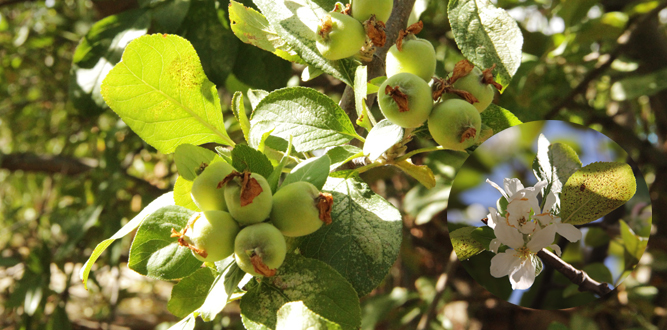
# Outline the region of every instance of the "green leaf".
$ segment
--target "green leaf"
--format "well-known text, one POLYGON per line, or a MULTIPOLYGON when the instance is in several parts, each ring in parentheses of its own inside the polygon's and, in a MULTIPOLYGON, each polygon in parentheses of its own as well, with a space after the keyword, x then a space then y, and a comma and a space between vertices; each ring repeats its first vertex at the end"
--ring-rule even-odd
POLYGON ((358 63, 352 59, 345 59, 333 61, 324 59, 316 47, 316 35, 317 27, 321 20, 328 12, 310 0, 293 0, 289 1, 279 0, 254 0, 254 2, 264 15, 275 32, 309 65, 325 72, 353 87, 354 73, 358 63))
POLYGON ((584 241, 587 246, 593 247, 597 247, 602 246, 610 242, 610 238, 606 231, 601 228, 595 227, 591 227, 586 234, 584 241))
POLYGON ((280 308, 277 313, 277 321, 276 330, 342 330, 341 326, 324 318, 310 310, 304 303, 303 301, 288 302, 280 308))
POLYGON ((166 154, 174 152, 178 145, 188 143, 196 145, 212 142, 231 145, 235 145, 225 131, 217 89, 205 76, 194 48, 186 39, 171 35, 151 35, 141 37, 130 43, 123 54, 123 58, 106 77, 102 85, 102 94, 107 103, 135 133, 159 151, 166 154))
POLYGON ((215 84, 219 86, 224 85, 229 74, 231 73, 234 66, 239 44, 240 44, 226 22, 222 24, 217 14, 216 1, 203 1, 197 0, 192 2, 179 34, 191 42, 194 48, 201 59, 201 63, 204 71, 210 80, 215 84))
POLYGON ((549 185, 542 190, 545 196, 548 191, 561 192, 564 184, 569 178, 573 174, 581 168, 582 164, 578 156, 574 150, 566 144, 558 143, 551 144, 543 134, 540 134, 538 141, 538 151, 532 166, 534 174, 538 179, 547 181, 549 185))
POLYGON ((485 249, 484 245, 473 238, 472 233, 478 228, 470 226, 472 227, 464 227, 457 229, 450 233, 450 238, 455 251, 457 256, 459 260, 465 260, 484 251, 485 249))
POLYGON ((496 81, 502 85, 503 89, 508 86, 521 63, 523 38, 520 30, 515 20, 504 10, 496 7, 488 0, 451 0, 448 5, 448 16, 455 40, 463 55, 474 64, 484 69, 489 68, 496 63, 496 81))
POLYGON ((216 263, 216 266, 219 266, 220 274, 215 278, 206 298, 202 305, 197 311, 204 321, 210 321, 214 319, 217 314, 221 312, 224 307, 228 303, 229 299, 246 273, 239 268, 235 261, 233 255, 216 263))
POLYGON ((229 17, 231 24, 231 28, 235 35, 243 42, 257 47, 261 49, 272 53, 288 61, 300 63, 305 63, 277 33, 270 25, 266 17, 252 8, 245 7, 243 4, 232 0, 229 6, 229 17))
POLYGON ((585 266, 582 270, 586 272, 591 278, 599 282, 613 283, 613 277, 611 271, 602 263, 593 263, 585 266))
POLYGON ((378 92, 379 91, 379 87, 386 81, 387 77, 385 76, 380 76, 368 81, 367 86, 367 94, 373 94, 378 92))
POLYGON ((236 91, 233 96, 231 106, 233 112, 241 128, 243 133, 247 142, 249 139, 249 135, 250 123, 246 113, 243 97, 243 93, 236 91))
POLYGON ((372 116, 368 110, 366 103, 367 89, 367 66, 358 66, 355 72, 354 85, 355 107, 357 114, 357 125, 364 127, 367 131, 371 131, 375 122, 375 118, 371 119, 371 115, 372 116))
POLYGON ((194 211, 201 211, 198 207, 194 202, 191 195, 192 185, 193 187, 193 181, 188 181, 183 176, 179 176, 176 181, 174 186, 173 197, 175 205, 181 206, 194 211))
POLYGON ((611 96, 613 100, 618 101, 633 100, 643 95, 651 96, 667 88, 667 68, 644 75, 628 77, 614 83, 611 87, 611 96))
POLYGON ((108 246, 116 240, 121 238, 132 232, 141 224, 144 219, 159 209, 170 205, 174 205, 174 192, 169 192, 159 197, 147 205, 142 211, 126 224, 112 236, 98 244, 93 251, 93 252, 81 269, 79 275, 86 289, 87 289, 87 282, 90 271, 95 262, 108 246))
POLYGON ((428 166, 424 165, 416 165, 412 163, 410 159, 407 159, 393 164, 404 172, 418 181, 428 189, 435 187, 436 183, 435 177, 432 171, 428 166))
POLYGON ((272 90, 285 87, 292 76, 292 66, 290 62, 286 61, 275 55, 260 49, 251 45, 240 44, 238 50, 233 71, 234 75, 238 80, 251 87, 272 90))
POLYGON ((196 316, 193 314, 191 314, 186 317, 180 321, 169 328, 168 330, 193 330, 196 324, 196 316))
POLYGON ((232 165, 237 171, 242 172, 246 170, 262 175, 264 178, 268 178, 273 171, 273 167, 267 157, 260 152, 246 145, 236 145, 231 153, 232 159, 232 165))
MULTIPOLYGON (((251 104, 252 109, 254 114, 254 109, 256 109, 258 104, 267 96, 269 95, 269 92, 259 89, 249 89, 246 93, 246 95, 251 104)), ((250 118, 252 121, 252 114, 250 118)))
POLYGON ((141 224, 138 229, 129 252, 128 267, 142 275, 161 280, 171 280, 183 278, 191 274, 201 267, 202 262, 195 258, 189 248, 177 244, 178 237, 171 237, 171 229, 179 231, 187 225, 189 219, 195 212, 182 207, 173 205, 163 207, 149 215, 141 224))
POLYGON ((522 124, 522 122, 511 112, 494 104, 490 104, 481 114, 482 123, 488 126, 492 129, 494 134, 496 134, 505 129, 514 126, 522 124))
POLYGON ((164 32, 176 32, 183 22, 190 8, 190 0, 138 0, 142 8, 150 7, 154 19, 160 28, 159 31, 164 32))
POLYGON ((292 140, 291 136, 289 142, 288 140, 288 145, 285 152, 278 165, 274 169, 270 176, 267 179, 273 193, 277 191, 279 182, 282 174, 283 168, 285 167, 289 160, 292 148, 292 140))
POLYGON ((475 240, 483 245, 484 249, 488 249, 491 241, 496 238, 494 231, 491 227, 486 226, 482 226, 477 228, 471 232, 471 237, 475 240))
POLYGON ((628 164, 613 162, 598 162, 587 165, 576 172, 567 180, 561 195, 561 217, 564 223, 570 223, 575 225, 588 223, 601 217, 627 202, 636 193, 636 181, 632 169, 628 164))
POLYGON ((631 269, 638 263, 646 248, 649 239, 636 235, 634 232, 628 225, 625 221, 619 219, 622 243, 625 248, 625 269, 631 269))
MULTIPOLYGON (((198 176, 198 171, 202 170, 202 165, 210 165, 216 157, 216 153, 210 150, 190 144, 181 144, 175 150, 174 157, 174 161, 176 164, 179 175, 185 179, 185 180, 192 181, 198 176)), ((219 162, 223 160, 218 157, 219 162)))
POLYGON ((358 329, 361 321, 361 311, 357 294, 350 284, 336 271, 321 261, 304 257, 300 255, 289 253, 275 276, 263 278, 260 284, 250 289, 243 297, 240 304, 242 316, 254 323, 272 329, 276 328, 278 316, 277 312, 284 304, 289 302, 300 301, 312 312, 340 325, 342 329, 358 329))
POLYGON ((349 281, 361 297, 369 293, 382 282, 397 258, 402 238, 402 216, 395 207, 380 196, 374 193, 366 183, 357 176, 339 178, 330 176, 322 190, 333 194, 334 203, 332 213, 332 223, 310 235, 300 238, 299 247, 302 255, 323 261, 335 269, 349 281))
POLYGON ((292 136, 295 148, 299 153, 343 144, 348 142, 353 138, 359 138, 347 114, 329 97, 313 89, 300 87, 294 87, 277 90, 264 97, 254 110, 251 120, 250 139, 250 145, 257 145, 265 132, 273 130, 272 135, 286 139, 292 136))
POLYGON ((209 290, 215 278, 213 271, 207 267, 199 269, 190 275, 184 278, 173 287, 170 299, 167 305, 167 309, 176 316, 182 318, 193 312, 203 304, 209 292, 209 290))
POLYGON ((403 139, 404 133, 404 129, 386 119, 383 119, 374 126, 366 138, 363 148, 364 153, 368 155, 369 160, 373 162, 379 158, 389 149, 403 139))
POLYGON ((295 166, 286 177, 281 186, 281 187, 294 182, 303 181, 311 183, 319 190, 321 190, 327 180, 330 170, 331 161, 327 155, 324 155, 319 157, 309 159, 295 166))
POLYGON ((342 165, 350 161, 355 158, 362 157, 364 152, 359 148, 355 146, 349 145, 341 145, 328 150, 326 154, 328 155, 331 161, 330 172, 335 170, 342 165))
POLYGON ((101 85, 108 72, 120 61, 124 48, 134 39, 146 34, 150 24, 151 16, 145 9, 139 9, 122 12, 116 15, 109 16, 95 23, 78 45, 73 56, 73 60, 69 82, 69 98, 75 108, 86 113, 95 114, 105 110, 107 106, 101 94, 101 85))

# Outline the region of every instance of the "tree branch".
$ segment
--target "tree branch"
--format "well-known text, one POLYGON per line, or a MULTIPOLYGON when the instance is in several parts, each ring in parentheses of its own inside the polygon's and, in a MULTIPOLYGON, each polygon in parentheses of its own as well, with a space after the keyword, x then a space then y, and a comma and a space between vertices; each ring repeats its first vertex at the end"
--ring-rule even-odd
POLYGON ((0 155, 0 167, 12 171, 21 170, 31 172, 41 172, 53 174, 59 173, 66 175, 77 175, 91 170, 93 166, 86 164, 78 159, 64 156, 56 156, 38 155, 30 153, 13 153, 15 154, 0 155))
POLYGON ((452 250, 444 273, 441 274, 436 284, 436 292, 433 299, 429 305, 427 312, 423 314, 417 327, 417 330, 425 330, 430 328, 430 324, 436 314, 437 305, 445 291, 449 278, 453 277, 455 271, 458 264, 458 259, 456 255, 454 250, 452 250))
MULTIPOLYGON (((367 64, 368 80, 385 75, 385 59, 389 48, 394 44, 399 32, 407 27, 407 22, 415 2, 415 0, 394 0, 394 7, 391 15, 387 22, 385 31, 387 39, 385 46, 377 49, 371 62, 367 64)), ((342 96, 339 104, 351 118, 353 122, 357 119, 355 107, 354 91, 352 87, 346 86, 345 90, 342 96)), ((368 97, 367 104, 370 109, 374 101, 374 97, 368 97)))
POLYGON ((581 292, 590 292, 602 296, 606 295, 612 291, 607 283, 602 282, 602 283, 596 281, 589 277, 584 271, 576 269, 571 265, 567 263, 548 250, 543 249, 536 254, 542 259, 542 261, 551 266, 562 274, 573 283, 578 285, 581 292))
POLYGON ((667 8, 667 1, 664 1, 654 9, 642 16, 636 19, 629 25, 625 31, 617 40, 617 47, 607 56, 605 60, 587 74, 579 84, 562 100, 545 115, 545 119, 551 119, 555 117, 560 110, 574 103, 575 97, 585 92, 591 82, 607 70, 611 65, 622 53, 626 51, 630 44, 629 42, 632 38, 636 30, 651 19, 657 16, 661 10, 667 8))

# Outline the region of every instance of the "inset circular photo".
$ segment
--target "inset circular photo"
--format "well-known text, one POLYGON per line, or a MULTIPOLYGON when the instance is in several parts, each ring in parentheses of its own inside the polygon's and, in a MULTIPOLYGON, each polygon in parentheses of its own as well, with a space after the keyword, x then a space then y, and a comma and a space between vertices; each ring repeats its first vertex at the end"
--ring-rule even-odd
POLYGON ((458 172, 452 187, 447 217, 450 236, 456 253, 463 266, 476 281, 493 294, 516 305, 536 309, 565 309, 588 303, 611 292, 634 269, 646 248, 651 228, 652 214, 648 188, 641 173, 624 150, 604 134, 580 125, 559 121, 537 121, 514 126, 496 134, 477 148, 458 172))

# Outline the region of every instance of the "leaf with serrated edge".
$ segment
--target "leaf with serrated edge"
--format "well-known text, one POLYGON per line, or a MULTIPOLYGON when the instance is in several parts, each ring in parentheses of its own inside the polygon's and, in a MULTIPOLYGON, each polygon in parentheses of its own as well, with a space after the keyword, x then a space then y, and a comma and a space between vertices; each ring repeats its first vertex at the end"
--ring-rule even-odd
POLYGON ((196 145, 212 142, 230 145, 235 145, 225 130, 217 88, 206 77, 193 46, 185 39, 172 35, 148 35, 136 39, 127 46, 121 61, 109 72, 102 85, 102 95, 107 103, 135 133, 159 151, 166 154, 174 152, 178 145, 188 143, 196 145))
POLYGON ((178 317, 185 317, 201 306, 207 297, 209 290, 215 278, 214 274, 208 267, 199 269, 189 276, 184 278, 172 288, 171 296, 166 308, 173 314, 178 317))
POLYGON ((369 160, 373 162, 379 158, 386 151, 403 139, 404 132, 403 128, 393 123, 386 119, 383 119, 374 126, 366 138, 363 148, 364 153, 368 155, 369 160))
MULTIPOLYGON (((210 150, 190 144, 181 144, 175 150, 174 157, 174 161, 176 164, 179 175, 186 180, 193 181, 197 176, 197 171, 201 166, 203 164, 210 165, 216 157, 216 153, 210 150)), ((217 157, 219 161, 223 161, 220 157, 217 157)))
POLYGON ((193 184, 193 181, 189 181, 185 179, 181 176, 179 176, 176 181, 174 187, 174 192, 173 190, 175 204, 186 208, 195 211, 200 211, 200 210, 192 198, 191 192, 193 184))
POLYGON ((234 33, 239 39, 245 43, 253 45, 261 49, 272 53, 286 60, 303 64, 305 63, 277 33, 270 25, 266 17, 252 8, 249 8, 238 2, 234 1, 230 1, 229 10, 228 8, 231 28, 234 33))
POLYGON ((627 202, 636 193, 636 181, 632 169, 628 164, 613 162, 596 162, 583 167, 569 178, 564 187, 561 196, 561 218, 564 223, 570 223, 576 225, 588 223, 601 217, 627 202))
POLYGON ((488 126, 492 129, 494 134, 496 134, 505 129, 514 126, 522 124, 522 121, 517 118, 512 112, 506 109, 500 107, 494 104, 490 104, 480 115, 482 120, 482 123, 488 126))
POLYGON ((159 197, 150 203, 137 215, 119 230, 111 237, 101 242, 96 246, 91 255, 81 269, 79 276, 87 290, 87 280, 91 269, 95 262, 108 246, 116 240, 122 238, 136 229, 142 222, 148 216, 162 207, 170 205, 174 205, 174 196, 173 192, 169 192, 159 197))
POLYGON ((329 174, 329 169, 331 162, 327 154, 319 157, 306 160, 294 167, 286 177, 281 186, 282 187, 291 183, 301 181, 305 181, 311 183, 319 190, 321 190, 325 183, 329 174))
POLYGON ((95 23, 77 47, 73 56, 72 67, 70 71, 69 98, 75 108, 81 111, 88 111, 92 110, 101 111, 105 109, 106 105, 100 91, 103 80, 114 65, 120 61, 123 50, 131 40, 146 34, 150 26, 151 16, 146 10, 139 9, 122 12, 116 15, 109 16, 95 23))
POLYGON ((297 301, 295 302, 290 302, 282 306, 277 313, 277 321, 276 330, 312 330, 316 329, 329 330, 342 330, 342 328, 337 324, 326 319, 310 310, 302 301, 297 301))
POLYGON ((278 34, 284 40, 289 44, 306 63, 323 71, 342 81, 348 85, 353 86, 354 72, 358 63, 351 59, 346 59, 331 61, 323 58, 316 46, 316 37, 317 27, 321 19, 329 13, 311 0, 304 0, 278 1, 274 0, 253 0, 265 16, 271 26, 278 34))
POLYGON ((290 252, 275 276, 263 278, 259 284, 248 291, 243 297, 240 304, 242 314, 244 318, 272 329, 276 329, 277 312, 285 303, 293 301, 301 301, 312 311, 333 322, 340 324, 343 329, 358 329, 361 322, 361 311, 357 294, 350 284, 336 271, 321 261, 304 257, 290 252))
POLYGON ((369 293, 382 282, 397 258, 402 238, 402 217, 399 211, 382 197, 374 193, 366 183, 357 176, 348 177, 330 177, 322 190, 332 194, 334 202, 332 213, 332 224, 323 227, 314 233, 300 238, 299 249, 304 256, 321 260, 333 267, 350 282, 361 297, 369 293))
POLYGON ((262 175, 264 178, 268 178, 273 171, 273 167, 269 159, 262 153, 246 145, 238 145, 231 151, 232 159, 232 165, 237 171, 242 172, 246 170, 262 175))
POLYGON ((436 180, 432 170, 428 166, 424 165, 416 165, 411 162, 412 161, 408 159, 395 163, 396 166, 404 172, 418 181, 422 184, 428 189, 434 188, 436 184, 436 180))
POLYGON ((245 109, 243 97, 243 93, 236 91, 233 96, 231 107, 234 114, 241 128, 245 138, 247 142, 249 138, 249 131, 250 125, 245 109))
POLYGON ((215 263, 223 265, 223 267, 220 273, 215 279, 212 284, 205 300, 197 312, 201 316, 204 321, 212 321, 218 313, 220 313, 228 302, 234 290, 244 276, 245 274, 238 266, 235 262, 234 257, 232 256, 215 263))
POLYGON ((356 146, 346 145, 341 145, 328 150, 326 154, 328 155, 331 160, 330 172, 335 171, 339 167, 355 158, 363 156, 363 151, 356 146))
POLYGON ((484 69, 489 68, 496 63, 496 81, 502 85, 503 89, 508 86, 521 63, 523 38, 520 30, 515 20, 503 9, 497 8, 488 0, 451 0, 448 5, 448 15, 456 43, 461 50, 463 55, 474 64, 484 69))
POLYGON ((459 260, 465 260, 484 251, 485 249, 483 245, 479 242, 473 238, 472 233, 478 227, 474 227, 463 227, 456 230, 450 233, 450 238, 456 254, 459 260))
POLYGON ((311 88, 294 87, 281 89, 273 92, 264 97, 255 109, 251 120, 250 139, 250 145, 258 145, 262 134, 273 129, 272 135, 280 137, 286 140, 292 135, 295 148, 299 153, 344 144, 355 138, 359 138, 347 114, 329 97, 311 88))
POLYGON ((193 211, 179 206, 174 205, 163 207, 149 215, 140 225, 130 248, 128 267, 138 273, 155 279, 166 280, 171 280, 183 278, 193 273, 201 266, 202 262, 195 258, 189 248, 177 244, 178 237, 171 237, 171 229, 179 231, 187 225, 189 219, 194 213, 193 211))

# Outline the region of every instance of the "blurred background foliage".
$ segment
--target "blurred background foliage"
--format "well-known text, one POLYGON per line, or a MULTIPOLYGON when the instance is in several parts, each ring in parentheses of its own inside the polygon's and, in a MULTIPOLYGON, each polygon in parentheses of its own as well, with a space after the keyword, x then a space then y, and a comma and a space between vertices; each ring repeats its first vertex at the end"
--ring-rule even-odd
MULTIPOLYGON (((145 33, 177 33, 189 39, 198 51, 207 74, 219 87, 227 128, 236 141, 242 136, 229 109, 230 95, 251 87, 270 90, 288 85, 310 86, 338 100, 345 85, 325 75, 303 83, 299 78, 304 69, 238 41, 230 31, 225 0, 0 0, 0 217, 0 328, 5 329, 163 329, 178 320, 165 309, 172 283, 151 281, 126 269, 130 237, 115 242, 94 267, 88 292, 81 284, 77 273, 97 243, 107 238, 156 197, 172 188, 177 174, 171 156, 160 154, 141 140, 102 103, 95 90, 104 74, 118 59, 129 39, 145 33)), ((437 187, 428 191, 393 168, 381 168, 364 174, 365 181, 405 213, 402 254, 382 285, 362 300, 363 329, 662 329, 667 327, 667 224, 667 153, 667 13, 665 0, 497 0, 518 22, 524 36, 524 60, 507 91, 495 101, 522 120, 557 119, 575 122, 605 133, 626 150, 645 176, 654 210, 647 252, 623 284, 598 302, 567 310, 543 311, 520 308, 495 297, 474 281, 453 257, 445 222, 452 181, 468 154, 446 151, 413 157, 413 162, 430 166, 437 175, 437 187)), ((426 26, 419 36, 434 42, 439 59, 437 74, 444 77, 462 57, 450 32, 446 9, 447 1, 417 0, 415 6, 426 26)), ((242 329, 237 305, 230 303, 214 322, 197 324, 199 329, 242 329)), ((472 159, 463 171, 473 177, 488 174, 488 165, 472 159)), ((422 147, 430 142, 416 139, 409 148, 422 147)))

